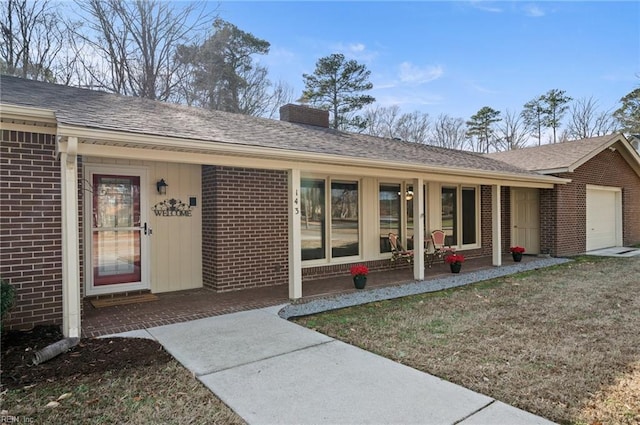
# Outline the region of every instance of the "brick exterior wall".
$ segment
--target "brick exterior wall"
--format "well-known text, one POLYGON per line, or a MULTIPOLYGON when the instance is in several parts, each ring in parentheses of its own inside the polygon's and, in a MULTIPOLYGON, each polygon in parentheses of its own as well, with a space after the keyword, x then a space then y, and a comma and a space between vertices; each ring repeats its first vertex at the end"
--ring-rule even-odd
POLYGON ((27 329, 39 324, 62 324, 62 258, 60 164, 55 157, 55 136, 2 130, 0 151, 0 278, 16 287, 16 304, 4 320, 7 329, 27 329))
POLYGON ((290 122, 292 123, 305 124, 327 128, 329 127, 329 113, 327 110, 323 110, 302 105, 290 104, 286 104, 279 108, 280 116, 280 120, 290 122))
POLYGON ((572 179, 571 183, 564 185, 558 185, 552 190, 540 190, 541 228, 541 249, 544 254, 546 249, 552 256, 563 256, 580 254, 586 252, 586 185, 593 185, 617 187, 622 188, 623 230, 623 244, 627 246, 640 243, 640 178, 617 150, 613 151, 606 149, 571 173, 555 174, 559 177, 572 179))
POLYGON ((288 283, 288 172, 280 171, 210 166, 202 166, 203 199, 202 205, 203 223, 203 285, 220 292, 288 283))

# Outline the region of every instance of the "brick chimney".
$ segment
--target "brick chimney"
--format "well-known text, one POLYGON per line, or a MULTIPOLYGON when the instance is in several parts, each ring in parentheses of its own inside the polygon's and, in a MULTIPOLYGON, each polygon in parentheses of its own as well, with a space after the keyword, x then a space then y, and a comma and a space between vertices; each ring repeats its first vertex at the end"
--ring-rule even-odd
POLYGON ((292 104, 287 104, 279 108, 281 122, 282 121, 286 121, 292 123, 304 124, 328 128, 329 126, 329 112, 327 111, 314 108, 302 105, 292 104))

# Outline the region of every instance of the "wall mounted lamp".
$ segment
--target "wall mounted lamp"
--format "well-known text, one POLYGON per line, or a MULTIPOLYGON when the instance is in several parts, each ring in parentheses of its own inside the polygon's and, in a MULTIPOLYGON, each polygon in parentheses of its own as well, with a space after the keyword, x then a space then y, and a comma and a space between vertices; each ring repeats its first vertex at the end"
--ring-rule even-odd
POLYGON ((168 185, 163 178, 156 183, 157 191, 159 194, 164 195, 166 194, 166 189, 168 185))

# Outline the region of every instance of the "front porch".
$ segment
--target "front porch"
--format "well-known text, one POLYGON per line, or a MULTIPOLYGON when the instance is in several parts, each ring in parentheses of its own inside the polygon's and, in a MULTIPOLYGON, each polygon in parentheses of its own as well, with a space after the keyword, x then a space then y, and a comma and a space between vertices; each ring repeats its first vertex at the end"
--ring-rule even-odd
MULTIPOLYGON (((204 288, 159 294, 157 301, 100 308, 94 308, 88 300, 84 299, 82 325, 82 337, 94 337, 188 321, 213 316, 289 303, 289 289, 287 284, 274 286, 219 293, 204 288)), ((303 298, 300 302, 356 292, 350 276, 342 276, 303 282, 303 298)), ((367 280, 367 289, 380 288, 414 282, 413 268, 391 268, 384 271, 370 273, 367 280)), ((460 274, 471 273, 478 270, 494 268, 491 256, 466 260, 460 274)), ((425 282, 452 275, 448 266, 441 261, 436 261, 432 268, 425 270, 425 282)), ((504 255, 502 261, 505 266, 514 264, 510 255, 504 255)), ((538 260, 538 257, 525 255, 521 263, 527 263, 538 260)))

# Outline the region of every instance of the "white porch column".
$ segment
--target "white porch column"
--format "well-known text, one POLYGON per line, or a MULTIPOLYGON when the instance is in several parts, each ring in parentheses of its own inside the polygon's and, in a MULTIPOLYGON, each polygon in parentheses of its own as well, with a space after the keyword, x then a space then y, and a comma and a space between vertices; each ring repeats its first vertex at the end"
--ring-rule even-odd
POLYGON ((413 179, 413 201, 414 233, 414 279, 419 280, 424 280, 425 274, 424 253, 425 249, 424 242, 425 229, 424 224, 425 215, 424 206, 424 182, 422 178, 413 179))
POLYGON ((301 226, 300 173, 300 169, 291 169, 289 172, 289 265, 289 299, 298 299, 302 297, 302 271, 301 248, 301 226))
POLYGON ((61 189, 62 203, 61 207, 62 221, 62 291, 63 313, 63 333, 65 337, 81 337, 80 284, 79 261, 80 256, 79 247, 78 192, 77 177, 77 138, 71 136, 67 143, 67 151, 60 154, 61 166, 61 189))
POLYGON ((496 266, 502 266, 501 235, 501 185, 492 185, 492 209, 491 207, 492 215, 492 243, 493 265, 496 266))

